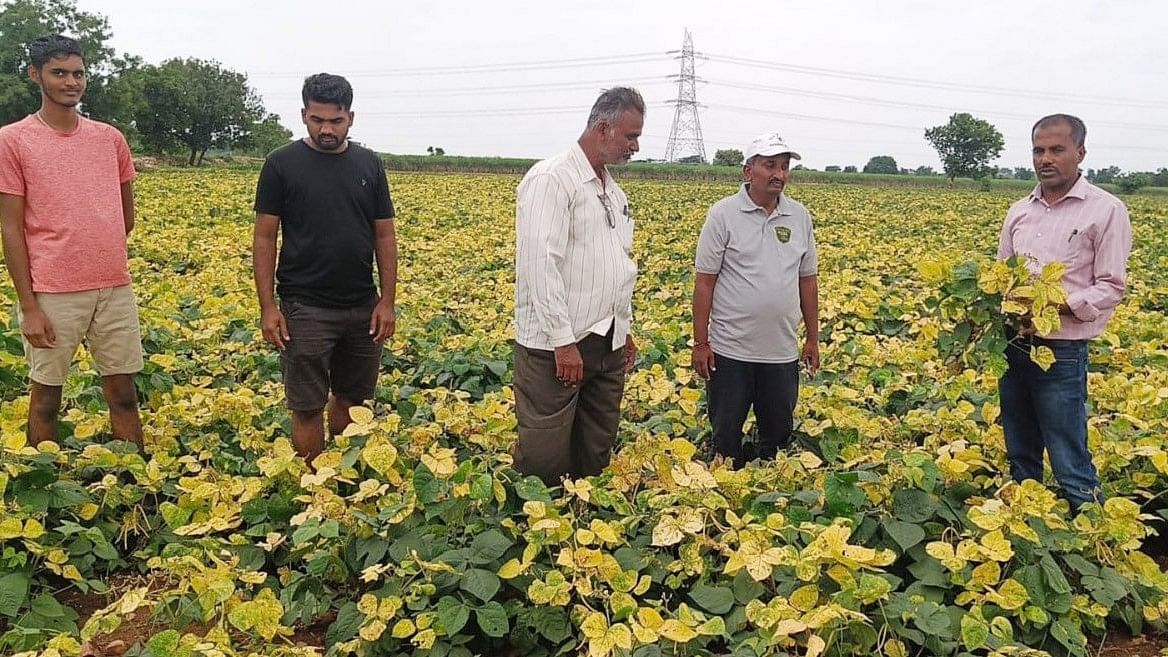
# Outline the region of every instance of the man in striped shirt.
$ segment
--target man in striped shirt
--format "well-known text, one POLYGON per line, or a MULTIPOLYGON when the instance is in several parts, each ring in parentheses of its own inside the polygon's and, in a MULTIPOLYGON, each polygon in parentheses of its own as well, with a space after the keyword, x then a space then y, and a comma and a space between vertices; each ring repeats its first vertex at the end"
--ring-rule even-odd
POLYGON ((517 192, 516 329, 514 384, 519 437, 513 451, 516 469, 554 486, 565 476, 576 478, 598 474, 608 465, 618 425, 625 376, 635 363, 636 349, 630 330, 632 315, 631 303, 637 268, 631 257, 633 229, 627 198, 608 172, 607 165, 625 163, 638 151, 645 111, 644 101, 635 89, 620 87, 604 91, 593 105, 584 133, 568 151, 535 164, 522 180, 517 192))
POLYGON ((1003 427, 1012 477, 1018 481, 1043 478, 1043 450, 1047 450, 1055 477, 1073 509, 1099 498, 1099 480, 1087 445, 1087 341, 1100 335, 1124 294, 1127 261, 1131 247, 1132 233, 1127 209, 1119 199, 1086 181, 1078 168, 1086 154, 1085 145, 1086 128, 1078 117, 1057 113, 1040 119, 1032 128, 1033 162, 1040 183, 1031 194, 1015 203, 1007 213, 999 241, 998 257, 1026 256, 1035 274, 1048 262, 1059 261, 1067 266, 1062 282, 1069 296, 1060 309, 1061 329, 1042 339, 1029 328, 1011 340, 1007 349, 1008 369, 999 383, 1003 427), (1029 351, 1035 345, 1050 347, 1057 360, 1046 372, 1030 360, 1029 351))

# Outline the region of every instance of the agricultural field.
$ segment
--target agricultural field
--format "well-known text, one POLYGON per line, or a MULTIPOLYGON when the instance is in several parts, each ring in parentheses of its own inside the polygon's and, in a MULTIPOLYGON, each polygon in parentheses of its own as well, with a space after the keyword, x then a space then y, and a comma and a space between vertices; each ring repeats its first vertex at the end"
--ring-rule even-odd
POLYGON ((991 263, 1002 218, 1015 193, 793 184, 789 192, 813 210, 819 247, 823 370, 801 389, 796 446, 774 462, 734 471, 708 461, 703 387, 688 365, 693 252, 706 207, 735 188, 727 183, 628 181, 640 274, 634 300, 639 366, 628 380, 618 451, 605 474, 552 489, 509 468, 515 426, 510 381, 514 176, 391 174, 401 255, 397 333, 385 354, 377 398, 308 470, 292 451, 276 353, 261 340, 250 270, 251 203, 257 171, 149 171, 137 183, 139 217, 130 252, 149 362, 139 379, 147 454, 109 439, 98 382, 87 355, 67 385, 60 448, 25 446, 25 367, 7 274, 0 285, 0 504, 0 655, 196 657, 346 655, 525 655, 959 656, 1095 655, 1108 635, 1154 633, 1168 613, 1168 576, 1157 561, 1168 480, 1168 199, 1128 198, 1136 231, 1128 298, 1090 354, 1091 444, 1108 499, 1073 518, 1048 486, 1008 483, 996 396, 996 369, 977 343, 952 359, 953 307, 938 272, 969 271, 946 263, 991 263))

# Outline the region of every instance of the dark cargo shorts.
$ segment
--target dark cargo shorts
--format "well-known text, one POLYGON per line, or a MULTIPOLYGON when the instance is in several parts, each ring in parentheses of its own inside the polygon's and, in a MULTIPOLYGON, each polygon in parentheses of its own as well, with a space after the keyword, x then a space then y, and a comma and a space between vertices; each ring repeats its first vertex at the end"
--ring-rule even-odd
POLYGON ((294 300, 281 300, 280 305, 291 338, 281 356, 281 362, 287 407, 297 411, 315 411, 325 408, 330 391, 338 397, 357 404, 373 397, 379 370, 382 345, 374 342, 369 332, 370 320, 376 299, 366 305, 350 308, 328 308, 308 305, 294 300))

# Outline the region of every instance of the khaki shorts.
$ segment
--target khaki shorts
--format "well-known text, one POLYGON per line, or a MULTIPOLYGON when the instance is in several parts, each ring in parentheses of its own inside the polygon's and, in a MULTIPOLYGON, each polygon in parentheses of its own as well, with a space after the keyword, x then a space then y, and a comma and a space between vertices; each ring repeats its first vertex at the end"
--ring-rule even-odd
POLYGON ((30 368, 30 378, 41 385, 60 386, 64 384, 78 346, 84 340, 93 357, 99 374, 105 376, 138 373, 143 367, 142 347, 136 301, 130 285, 120 287, 67 293, 35 293, 38 303, 48 319, 56 336, 56 346, 48 349, 33 347, 25 338, 24 345, 30 368))

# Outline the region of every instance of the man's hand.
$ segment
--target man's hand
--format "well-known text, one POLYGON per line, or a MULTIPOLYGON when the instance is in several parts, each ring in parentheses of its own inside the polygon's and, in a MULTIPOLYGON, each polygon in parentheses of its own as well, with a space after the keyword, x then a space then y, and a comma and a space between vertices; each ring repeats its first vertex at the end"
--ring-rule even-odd
POLYGON ((716 369, 715 357, 708 342, 694 347, 691 358, 691 363, 696 373, 704 380, 709 380, 712 374, 716 369))
POLYGON ((631 334, 626 335, 626 342, 623 350, 624 362, 624 373, 627 374, 631 373, 635 366, 636 361, 637 349, 635 342, 631 334))
POLYGON ((263 338, 269 343, 275 346, 281 351, 285 350, 287 341, 291 339, 284 316, 277 306, 262 308, 261 327, 263 338))
POLYGON ((382 344, 385 340, 393 336, 396 329, 396 319, 394 305, 383 298, 374 308, 371 316, 369 333, 373 337, 373 341, 378 344, 382 344))
POLYGON ((806 369, 809 377, 814 377, 817 373, 820 366, 820 355, 818 341, 806 341, 802 350, 801 358, 801 362, 806 369))
POLYGON ((556 366, 556 378, 565 386, 576 387, 583 379, 583 360, 575 343, 564 346, 555 348, 554 355, 556 366))
POLYGON ((24 336, 33 347, 42 348, 54 348, 56 344, 56 337, 50 321, 41 308, 37 307, 27 311, 22 311, 21 318, 21 329, 24 336))

